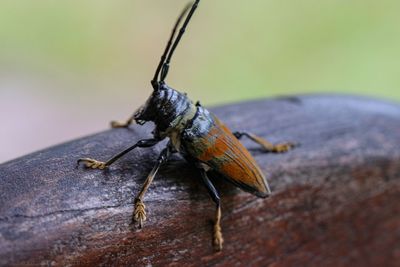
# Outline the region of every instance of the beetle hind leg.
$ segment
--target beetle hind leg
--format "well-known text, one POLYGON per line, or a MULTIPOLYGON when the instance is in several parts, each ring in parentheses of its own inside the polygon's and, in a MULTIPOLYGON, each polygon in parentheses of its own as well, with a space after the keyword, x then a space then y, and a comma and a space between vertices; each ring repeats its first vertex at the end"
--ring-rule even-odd
POLYGON ((209 179, 207 175, 205 170, 201 168, 200 170, 201 172, 202 179, 209 193, 213 200, 216 204, 216 212, 213 230, 213 243, 215 250, 220 251, 222 250, 223 243, 224 241, 222 235, 222 231, 220 223, 221 223, 221 213, 220 198, 218 193, 216 189, 209 179))
POLYGON ((264 149, 268 152, 279 153, 280 153, 286 152, 299 145, 291 142, 289 142, 274 144, 258 136, 251 133, 245 132, 234 132, 233 134, 239 139, 240 139, 244 136, 248 137, 250 139, 258 144, 264 149))

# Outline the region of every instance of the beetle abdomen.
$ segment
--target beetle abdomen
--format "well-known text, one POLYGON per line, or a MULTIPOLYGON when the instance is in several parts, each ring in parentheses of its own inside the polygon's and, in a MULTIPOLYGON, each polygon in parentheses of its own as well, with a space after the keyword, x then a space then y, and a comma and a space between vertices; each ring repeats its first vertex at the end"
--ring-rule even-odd
POLYGON ((191 126, 184 131, 182 138, 182 145, 188 157, 193 158, 200 162, 205 164, 228 180, 244 190, 260 197, 265 197, 270 194, 270 190, 262 172, 254 159, 247 150, 224 124, 215 116, 200 106, 198 113, 194 119, 191 126))

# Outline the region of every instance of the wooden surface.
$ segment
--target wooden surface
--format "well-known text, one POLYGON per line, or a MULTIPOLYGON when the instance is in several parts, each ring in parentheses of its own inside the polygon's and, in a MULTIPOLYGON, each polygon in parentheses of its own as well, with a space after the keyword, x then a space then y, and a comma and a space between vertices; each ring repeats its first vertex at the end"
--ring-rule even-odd
POLYGON ((133 199, 151 168, 161 147, 134 150, 107 171, 76 169, 76 160, 80 157, 91 157, 105 159, 141 138, 149 136, 150 128, 135 126, 129 129, 115 129, 50 148, 0 165, 0 266, 38 265, 107 266, 115 265, 136 266, 188 265, 269 266, 394 266, 400 262, 400 106, 368 99, 339 96, 304 96, 243 103, 212 109, 234 130, 249 130, 274 142, 292 140, 302 145, 289 153, 279 155, 261 152, 254 143, 243 140, 268 177, 273 193, 269 199, 259 199, 222 181, 215 184, 221 190, 223 214, 222 225, 225 244, 222 253, 215 253, 211 246, 214 205, 200 181, 199 175, 176 156, 156 178, 145 198, 148 214, 148 221, 140 232, 130 225, 133 208, 133 199))

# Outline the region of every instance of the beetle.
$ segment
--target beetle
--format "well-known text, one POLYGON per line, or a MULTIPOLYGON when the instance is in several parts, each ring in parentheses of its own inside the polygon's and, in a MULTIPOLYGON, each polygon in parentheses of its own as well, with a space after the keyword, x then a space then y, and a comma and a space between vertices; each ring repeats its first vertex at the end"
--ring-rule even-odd
POLYGON ((220 120, 198 102, 194 103, 186 95, 168 86, 165 82, 169 69, 171 58, 185 31, 200 1, 197 0, 185 7, 176 22, 151 82, 153 92, 145 103, 125 122, 112 122, 111 127, 116 128, 124 128, 135 122, 140 125, 150 121, 155 123, 152 138, 141 140, 104 162, 89 158, 82 158, 78 160, 78 164, 83 163, 87 168, 100 169, 106 169, 117 160, 127 153, 136 148, 152 147, 168 137, 169 142, 161 152, 155 165, 147 177, 139 193, 135 198, 133 219, 141 229, 146 217, 145 206, 143 202, 144 196, 160 167, 167 162, 171 154, 180 153, 188 162, 193 164, 199 171, 203 182, 216 205, 213 238, 213 243, 217 251, 221 250, 223 241, 220 223, 221 219, 221 208, 219 194, 207 174, 210 170, 218 174, 218 178, 224 178, 238 187, 261 198, 268 197, 271 193, 268 183, 260 168, 247 149, 238 140, 245 136, 258 144, 268 152, 285 152, 293 148, 294 144, 289 142, 285 143, 273 144, 249 132, 233 132, 220 120), (177 30, 184 17, 186 17, 177 35, 177 30))

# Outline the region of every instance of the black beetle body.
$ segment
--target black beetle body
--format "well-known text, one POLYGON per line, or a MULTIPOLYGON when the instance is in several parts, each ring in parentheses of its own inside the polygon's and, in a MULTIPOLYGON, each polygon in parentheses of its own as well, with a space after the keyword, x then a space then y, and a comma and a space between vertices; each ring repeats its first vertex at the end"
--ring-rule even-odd
POLYGON ((151 120, 156 126, 153 132, 153 138, 141 140, 104 162, 88 158, 80 158, 77 163, 84 162, 86 167, 96 169, 102 169, 106 168, 130 151, 138 147, 150 147, 155 145, 166 138, 170 140, 167 146, 161 152, 155 165, 135 199, 134 219, 141 227, 146 218, 145 206, 143 202, 144 195, 162 164, 166 162, 172 153, 178 152, 184 156, 187 161, 195 165, 198 169, 206 187, 216 205, 216 218, 214 226, 214 245, 218 251, 222 248, 223 239, 220 225, 221 215, 220 198, 217 191, 207 175, 210 170, 244 190, 260 197, 266 197, 270 195, 270 190, 267 182, 261 170, 246 148, 238 141, 241 137, 246 136, 263 147, 268 152, 285 152, 294 146, 290 143, 283 143, 275 145, 253 134, 245 132, 233 132, 214 115, 198 103, 194 104, 186 95, 166 85, 165 80, 168 73, 170 60, 200 0, 196 0, 193 4, 184 9, 176 23, 151 83, 153 87, 153 92, 144 105, 137 110, 125 123, 112 122, 113 128, 128 127, 134 120, 139 126, 151 120), (176 29, 187 12, 188 14, 175 40, 174 40, 176 29))

